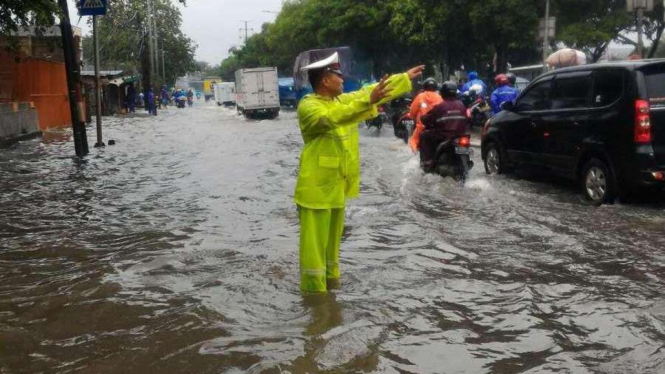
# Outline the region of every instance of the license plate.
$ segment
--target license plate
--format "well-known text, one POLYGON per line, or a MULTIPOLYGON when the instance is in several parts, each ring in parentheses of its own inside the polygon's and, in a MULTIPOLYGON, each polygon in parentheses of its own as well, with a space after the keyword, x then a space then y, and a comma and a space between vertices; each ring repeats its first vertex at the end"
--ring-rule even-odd
POLYGON ((408 120, 407 121, 403 121, 403 124, 406 125, 414 125, 414 121, 408 120))
POLYGON ((468 155, 472 155, 473 153, 473 149, 464 147, 455 147, 455 153, 457 154, 468 155))

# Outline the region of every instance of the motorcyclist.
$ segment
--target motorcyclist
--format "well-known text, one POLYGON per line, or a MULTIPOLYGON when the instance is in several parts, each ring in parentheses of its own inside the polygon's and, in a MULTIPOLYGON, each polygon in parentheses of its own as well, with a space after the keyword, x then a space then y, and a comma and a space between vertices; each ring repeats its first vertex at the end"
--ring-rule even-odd
POLYGON ((442 84, 440 93, 443 99, 441 103, 432 108, 429 112, 422 116, 422 120, 425 130, 421 138, 420 149, 421 164, 426 172, 432 171, 435 164, 434 158, 437 146, 442 142, 455 136, 464 134, 467 130, 469 120, 466 114, 466 109, 464 105, 457 97, 457 84, 452 81, 447 81, 442 84))
POLYGON ((423 82, 423 92, 422 92, 416 96, 411 105, 409 114, 416 122, 416 127, 414 132, 409 141, 410 148, 415 152, 419 149, 420 134, 425 130, 420 118, 435 106, 443 101, 443 100, 437 91, 438 85, 435 79, 430 77, 423 82))
POLYGON ((165 108, 168 105, 169 101, 169 95, 165 84, 164 86, 163 84, 160 95, 161 97, 161 106, 162 104, 165 108))
POLYGON ((479 78, 477 72, 471 71, 468 75, 468 83, 464 84, 461 90, 462 93, 466 93, 470 91, 473 86, 480 86, 481 90, 475 89, 475 93, 477 96, 484 97, 487 95, 487 87, 483 81, 479 78))
POLYGON ((501 109, 501 105, 505 102, 514 100, 518 97, 519 93, 516 89, 510 86, 510 80, 506 74, 498 74, 495 79, 495 82, 498 88, 492 93, 490 103, 494 114, 500 113, 501 109))

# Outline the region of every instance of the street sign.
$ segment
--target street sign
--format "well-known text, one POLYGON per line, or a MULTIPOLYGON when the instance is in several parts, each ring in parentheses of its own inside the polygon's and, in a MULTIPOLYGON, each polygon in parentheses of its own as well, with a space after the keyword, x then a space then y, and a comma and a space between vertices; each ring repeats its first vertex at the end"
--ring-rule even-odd
POLYGON ((643 9, 643 10, 648 12, 653 11, 654 7, 654 0, 628 0, 626 1, 627 7, 627 11, 630 12, 634 12, 638 10, 636 9, 643 9))
POLYGON ((107 10, 107 0, 79 0, 77 3, 77 8, 78 6, 80 16, 88 16, 105 15, 107 10))
MULTIPOLYGON (((549 17, 548 28, 548 38, 554 39, 555 35, 556 17, 549 17)), ((538 33, 538 37, 540 40, 544 40, 545 36, 545 18, 540 18, 539 21, 538 33)))

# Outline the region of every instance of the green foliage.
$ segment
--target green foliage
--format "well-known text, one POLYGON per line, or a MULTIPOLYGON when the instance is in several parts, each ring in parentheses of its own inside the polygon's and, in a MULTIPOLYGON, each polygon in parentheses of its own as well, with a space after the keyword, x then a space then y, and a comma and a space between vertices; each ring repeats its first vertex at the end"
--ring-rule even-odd
POLYGON ((10 48, 17 48, 16 40, 12 35, 21 27, 29 26, 46 27, 54 25, 56 16, 61 14, 56 0, 11 0, 0 2, 0 38, 8 39, 10 48))
POLYGON ((627 29, 633 21, 632 16, 626 12, 625 0, 557 0, 555 4, 558 16, 557 23, 557 39, 571 47, 585 51, 591 58, 593 62, 597 61, 602 55, 611 41, 617 38, 621 32, 627 29))
MULTIPOLYGON (((118 68, 137 71, 142 66, 142 72, 146 72, 148 41, 148 36, 146 16, 146 2, 139 0, 109 0, 108 14, 98 19, 98 31, 100 63, 105 68, 118 68)), ((162 71, 161 60, 161 49, 164 49, 164 62, 166 74, 166 82, 174 83, 176 78, 190 72, 199 70, 194 58, 196 44, 182 33, 181 28, 182 19, 180 10, 167 0, 155 0, 155 19, 158 32, 158 37, 160 64, 157 70, 162 71)), ((92 64, 94 53, 92 37, 88 36, 83 39, 84 58, 86 63, 92 64)))

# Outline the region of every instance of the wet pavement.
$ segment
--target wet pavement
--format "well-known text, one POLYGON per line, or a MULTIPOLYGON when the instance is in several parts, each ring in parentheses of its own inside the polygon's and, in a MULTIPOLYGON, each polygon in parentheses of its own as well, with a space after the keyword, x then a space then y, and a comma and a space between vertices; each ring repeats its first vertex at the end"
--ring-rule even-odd
MULTIPOLYGON (((70 131, 54 132, 0 151, 0 373, 438 373, 665 373, 665 201, 595 207, 584 205, 573 185, 540 176, 485 176, 479 154, 467 185, 420 172, 417 160, 386 126, 380 134, 361 128, 362 195, 348 205, 341 255, 342 288, 323 296, 302 296, 298 287, 298 219, 292 199, 301 141, 294 112, 283 112, 277 120, 249 121, 237 116, 234 110, 197 104, 194 108, 163 110, 158 117, 105 119, 105 139, 116 139, 116 146, 92 150, 84 161, 75 161, 70 131)), ((94 128, 88 128, 89 142, 94 145, 94 128)))

